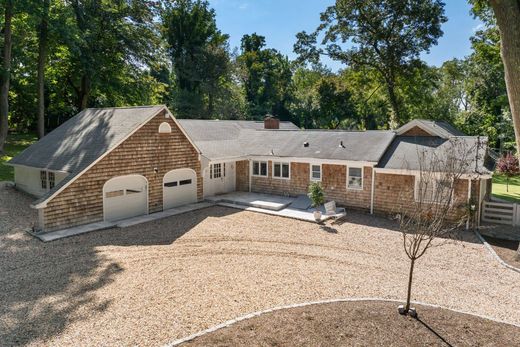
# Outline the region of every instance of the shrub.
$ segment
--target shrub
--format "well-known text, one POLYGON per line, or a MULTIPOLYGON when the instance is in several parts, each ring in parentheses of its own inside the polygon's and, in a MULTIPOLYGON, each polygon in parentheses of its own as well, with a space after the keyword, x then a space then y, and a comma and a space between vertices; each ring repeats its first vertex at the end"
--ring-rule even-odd
POLYGON ((309 185, 308 192, 308 197, 310 198, 313 207, 317 207, 321 205, 325 202, 324 190, 319 182, 314 182, 309 185))

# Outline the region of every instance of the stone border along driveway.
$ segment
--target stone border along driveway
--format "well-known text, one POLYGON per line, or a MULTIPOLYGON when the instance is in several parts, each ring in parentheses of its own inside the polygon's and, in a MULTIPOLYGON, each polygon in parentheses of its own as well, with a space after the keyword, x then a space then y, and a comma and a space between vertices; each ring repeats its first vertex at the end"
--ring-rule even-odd
MULTIPOLYGON (((256 317, 264 314, 281 310, 302 307, 313 305, 325 304, 343 302, 377 301, 390 302, 394 302, 397 304, 403 304, 404 300, 389 299, 381 298, 341 298, 339 299, 335 299, 307 302, 275 307, 260 311, 250 313, 227 321, 212 327, 180 339, 175 340, 163 346, 166 347, 172 347, 177 346, 183 343, 191 341, 197 338, 216 331, 233 325, 239 322, 256 317)), ((509 323, 486 316, 474 314, 459 310, 450 309, 442 306, 416 301, 412 301, 412 304, 444 309, 459 313, 471 315, 500 323, 512 325, 520 328, 518 324, 509 323)), ((396 307, 396 315, 397 313, 397 305, 396 307)))
POLYGON ((493 257, 502 265, 507 268, 517 272, 520 273, 520 269, 506 263, 495 251, 492 247, 482 236, 476 229, 475 231, 476 235, 486 248, 493 257))

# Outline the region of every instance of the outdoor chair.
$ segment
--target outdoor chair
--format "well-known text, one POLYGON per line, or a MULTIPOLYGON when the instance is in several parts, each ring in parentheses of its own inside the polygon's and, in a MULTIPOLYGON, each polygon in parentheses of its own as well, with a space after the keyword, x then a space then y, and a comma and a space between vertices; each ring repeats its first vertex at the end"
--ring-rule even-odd
POLYGON ((345 208, 337 207, 335 201, 331 201, 324 204, 325 210, 325 215, 335 219, 338 219, 346 216, 346 210, 345 208))

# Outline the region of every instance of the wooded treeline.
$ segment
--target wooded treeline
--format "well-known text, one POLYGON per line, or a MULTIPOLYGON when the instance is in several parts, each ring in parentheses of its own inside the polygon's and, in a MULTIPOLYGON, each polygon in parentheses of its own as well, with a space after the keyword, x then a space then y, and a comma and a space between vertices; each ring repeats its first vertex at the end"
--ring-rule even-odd
MULTIPOLYGON (((428 66, 419 55, 429 50, 442 35, 441 25, 446 21, 442 2, 435 0, 383 1, 340 0, 322 14, 320 27, 313 33, 301 32, 295 38, 295 50, 299 58, 293 61, 268 45, 269 38, 253 33, 242 38, 240 47, 229 47, 229 36, 218 29, 214 11, 206 1, 188 0, 167 1, 137 0, 2 0, 1 37, 2 63, 0 94, 0 115, 8 112, 9 129, 13 131, 49 131, 86 107, 102 107, 156 104, 166 104, 181 118, 232 119, 259 119, 269 113, 307 128, 383 129, 397 126, 415 118, 447 120, 469 134, 487 134, 493 147, 513 148, 514 134, 504 79, 504 69, 500 55, 500 35, 490 11, 476 11, 486 24, 471 37, 472 53, 463 59, 446 61, 441 67, 428 66), (339 72, 330 71, 319 62, 324 54, 344 63, 339 72)), ((7 128, 0 123, 1 133, 7 128)))

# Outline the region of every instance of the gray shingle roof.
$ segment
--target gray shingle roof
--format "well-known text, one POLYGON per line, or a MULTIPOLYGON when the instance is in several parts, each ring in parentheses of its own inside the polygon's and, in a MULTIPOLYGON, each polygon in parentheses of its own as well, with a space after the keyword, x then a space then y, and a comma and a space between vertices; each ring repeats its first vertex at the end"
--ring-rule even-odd
POLYGON ((144 107, 86 109, 70 119, 9 161, 8 163, 59 171, 73 172, 90 164, 116 145, 120 141, 153 115, 159 112, 164 106, 148 106, 144 107))
MULTIPOLYGON (((438 137, 418 136, 397 136, 392 142, 376 167, 388 169, 395 169, 420 170, 420 154, 425 153, 425 158, 429 159, 434 158, 445 158, 449 155, 456 155, 465 156, 468 162, 467 166, 468 170, 466 173, 471 173, 490 174, 489 166, 487 163, 487 137, 475 137, 465 136, 451 137, 451 139, 446 139, 438 137), (478 160, 478 166, 474 165, 478 160)), ((423 162, 422 164, 428 164, 423 162)))
POLYGON ((278 157, 294 157, 377 162, 395 135, 393 131, 367 131, 363 132, 351 131, 319 130, 300 130, 291 122, 280 122, 280 130, 263 130, 263 122, 241 121, 228 121, 194 120, 181 119, 178 120, 188 135, 201 151, 203 155, 211 160, 240 157, 249 155, 266 156, 274 155, 278 157), (308 143, 309 147, 304 147, 304 142, 308 143), (342 140, 344 147, 339 147, 342 140))
POLYGON ((145 106, 137 107, 86 109, 70 119, 37 142, 9 161, 9 164, 21 165, 51 170, 69 172, 68 176, 34 203, 36 205, 46 200, 58 190, 69 182, 102 155, 113 148, 134 130, 164 108, 164 106, 145 106))

